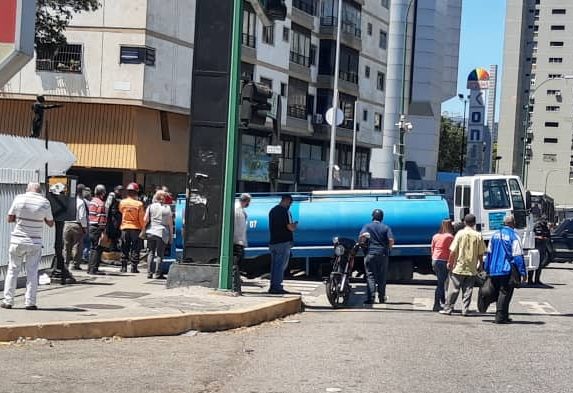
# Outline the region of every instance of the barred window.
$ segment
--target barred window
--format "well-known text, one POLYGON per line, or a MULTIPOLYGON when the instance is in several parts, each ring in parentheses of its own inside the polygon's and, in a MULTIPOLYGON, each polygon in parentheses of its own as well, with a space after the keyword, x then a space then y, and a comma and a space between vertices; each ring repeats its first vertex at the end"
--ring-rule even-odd
POLYGON ((68 44, 59 46, 46 44, 38 44, 36 50, 37 55, 36 64, 36 71, 62 72, 67 73, 82 73, 82 44, 68 44))
POLYGON ((136 46, 120 46, 120 64, 144 64, 150 66, 154 66, 156 58, 156 50, 150 47, 136 46))

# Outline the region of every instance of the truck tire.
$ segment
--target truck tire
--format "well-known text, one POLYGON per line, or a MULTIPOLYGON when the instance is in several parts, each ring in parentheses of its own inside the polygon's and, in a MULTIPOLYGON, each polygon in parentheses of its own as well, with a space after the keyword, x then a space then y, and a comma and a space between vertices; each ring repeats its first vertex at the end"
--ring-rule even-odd
POLYGON ((413 261, 410 259, 402 259, 396 258, 394 259, 390 258, 387 281, 400 282, 405 281, 409 281, 413 279, 413 274, 414 270, 413 266, 413 261))

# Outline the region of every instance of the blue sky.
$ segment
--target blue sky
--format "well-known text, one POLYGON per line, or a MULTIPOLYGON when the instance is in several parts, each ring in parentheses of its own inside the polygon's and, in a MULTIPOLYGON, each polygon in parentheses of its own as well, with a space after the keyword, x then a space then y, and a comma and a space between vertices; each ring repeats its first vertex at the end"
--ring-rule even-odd
MULTIPOLYGON (((503 50, 504 28, 506 0, 462 0, 462 16, 461 31, 460 54, 458 70, 458 92, 467 94, 466 83, 468 74, 476 67, 482 67, 489 71, 489 65, 498 64, 498 85, 496 109, 496 120, 499 116, 499 105, 503 50)), ((442 106, 442 113, 446 111, 453 115, 463 115, 463 105, 457 97, 445 102, 442 106)))

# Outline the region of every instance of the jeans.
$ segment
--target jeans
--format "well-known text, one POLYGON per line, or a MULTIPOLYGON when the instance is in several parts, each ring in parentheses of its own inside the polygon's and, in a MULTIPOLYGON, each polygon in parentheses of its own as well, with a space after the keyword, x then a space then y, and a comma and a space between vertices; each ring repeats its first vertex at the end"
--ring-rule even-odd
POLYGON ((162 276, 161 266, 161 262, 163 261, 165 250, 165 244, 162 238, 158 236, 152 235, 147 238, 148 256, 148 276, 155 273, 157 277, 162 276))
POLYGON ((75 267, 79 267, 81 262, 81 254, 80 249, 84 235, 84 231, 79 223, 71 222, 66 222, 64 226, 64 242, 65 258, 66 266, 69 266, 70 262, 73 261, 75 267))
POLYGON ((373 301, 376 291, 378 293, 380 303, 384 301, 385 295, 386 283, 388 267, 388 256, 375 254, 369 254, 365 257, 364 261, 367 285, 366 289, 367 301, 373 301))
POLYGON ((447 303, 444 309, 449 311, 453 310, 455 304, 459 295, 460 290, 461 288, 463 300, 462 307, 462 313, 464 314, 468 312, 470 307, 474 284, 475 280, 475 276, 462 275, 451 273, 447 293, 447 303))
POLYGON ((432 260, 432 266, 433 270, 436 275, 437 279, 437 286, 435 292, 434 310, 437 310, 444 306, 446 302, 446 283, 448 275, 447 262, 443 260, 432 260))
POLYGON ((270 291, 279 291, 283 289, 282 284, 284 277, 284 273, 288 265, 289 260, 290 256, 290 250, 292 246, 292 242, 283 242, 269 245, 269 249, 271 253, 271 276, 270 291))
POLYGON ((509 285, 509 274, 504 276, 491 276, 492 283, 495 289, 498 294, 498 298, 496 308, 496 314, 495 318, 496 322, 500 322, 507 321, 509 317, 509 305, 511 301, 513 294, 514 290, 513 286, 509 285))
POLYGON ((27 280, 25 298, 25 306, 32 306, 36 305, 36 297, 38 285, 38 270, 41 257, 42 249, 41 245, 17 244, 10 244, 9 251, 9 262, 4 287, 4 298, 3 303, 13 305, 18 276, 20 270, 23 262, 25 261, 27 280))

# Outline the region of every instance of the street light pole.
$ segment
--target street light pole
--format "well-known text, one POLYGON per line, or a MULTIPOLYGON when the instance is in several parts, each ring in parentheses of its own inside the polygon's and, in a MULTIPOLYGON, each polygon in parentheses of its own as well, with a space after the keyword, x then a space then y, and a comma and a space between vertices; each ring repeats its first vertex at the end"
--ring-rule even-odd
POLYGON ((407 9, 404 21, 404 39, 403 58, 402 81, 399 124, 398 122, 399 130, 399 138, 398 161, 398 183, 397 188, 398 192, 403 191, 402 182, 403 184, 404 157, 405 153, 405 145, 406 121, 405 106, 406 70, 407 48, 409 14, 412 6, 417 0, 410 0, 407 9))
POLYGON ((544 195, 548 194, 547 193, 547 185, 549 176, 551 173, 561 171, 561 169, 551 169, 546 173, 545 180, 544 191, 544 195))
POLYGON ((330 147, 329 156, 327 190, 333 190, 334 163, 336 143, 336 133, 339 91, 338 90, 338 83, 340 68, 340 49, 341 33, 342 11, 342 0, 338 0, 337 28, 336 49, 335 60, 334 81, 333 92, 333 104, 332 102, 333 113, 331 126, 330 147))
POLYGON ((458 96, 462 101, 463 99, 464 107, 463 117, 462 130, 462 137, 460 149, 460 164, 459 175, 463 177, 464 163, 464 159, 466 144, 465 130, 466 128, 466 119, 467 99, 469 98, 469 94, 466 98, 463 94, 458 94, 458 96))
POLYGON ((356 153, 357 131, 357 127, 358 105, 358 101, 355 101, 354 110, 353 134, 352 155, 351 186, 351 190, 354 190, 355 186, 356 170, 355 160, 356 162, 356 153))

